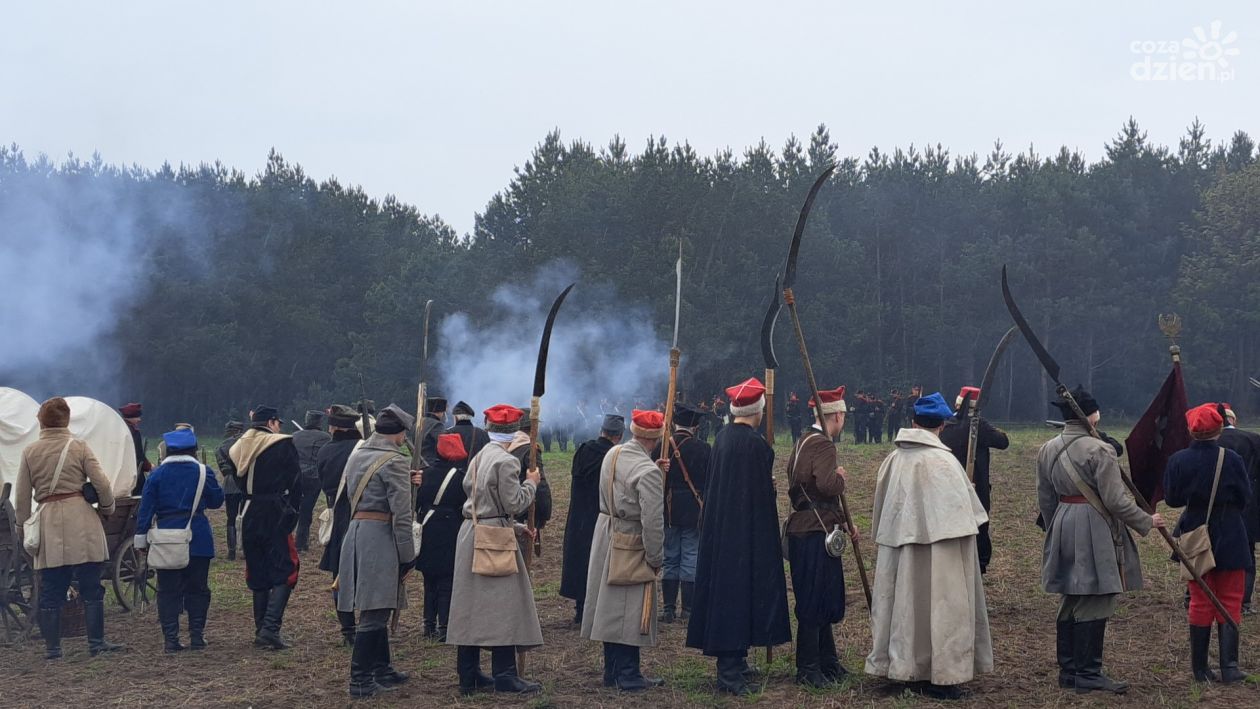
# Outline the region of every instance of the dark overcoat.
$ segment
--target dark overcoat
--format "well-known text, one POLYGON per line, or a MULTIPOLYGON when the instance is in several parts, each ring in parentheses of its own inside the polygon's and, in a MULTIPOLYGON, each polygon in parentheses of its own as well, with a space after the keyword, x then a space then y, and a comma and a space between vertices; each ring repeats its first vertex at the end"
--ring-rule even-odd
POLYGON ((586 593, 588 565, 594 529, 599 513, 599 487, 601 466, 605 456, 613 446, 612 441, 601 436, 583 443, 575 453, 572 464, 570 501, 563 543, 563 561, 560 596, 574 600, 583 599, 586 593))
POLYGON ((715 440, 709 470, 709 484, 701 530, 694 601, 687 636, 687 646, 701 649, 707 655, 743 651, 750 647, 779 645, 791 639, 773 472, 774 451, 755 429, 741 422, 724 427, 715 440))
POLYGON ((701 502, 704 498, 708 477, 708 469, 712 447, 684 430, 673 435, 669 470, 666 475, 665 498, 665 523, 666 527, 694 529, 699 526, 701 511, 701 502))
POLYGON ((443 461, 436 454, 436 435, 433 444, 433 454, 437 463, 430 468, 433 473, 425 475, 418 494, 419 504, 419 517, 424 527, 421 548, 416 565, 418 570, 429 576, 451 576, 454 572, 455 547, 462 520, 462 510, 467 498, 464 492, 463 482, 469 462, 489 440, 485 431, 467 422, 458 422, 449 432, 459 434, 469 456, 465 460, 453 462, 443 461), (443 487, 448 475, 451 480, 443 487))
POLYGON ((1236 452, 1226 449, 1219 484, 1209 521, 1207 513, 1220 446, 1214 441, 1196 441, 1188 448, 1173 454, 1169 459, 1165 471, 1164 485, 1165 503, 1172 508, 1185 507, 1175 531, 1176 536, 1208 523, 1208 532, 1217 569, 1224 570, 1250 569, 1254 567, 1243 512, 1252 492, 1243 460, 1236 452))
POLYGON ((1247 527, 1249 542, 1254 544, 1260 541, 1260 434, 1231 427, 1226 427, 1219 440, 1220 445, 1237 453, 1242 457, 1251 487, 1251 495, 1243 512, 1244 521, 1247 527))
POLYGON ((296 525, 302 493, 300 482, 301 473, 297 450, 290 437, 270 433, 256 428, 249 431, 231 448, 231 456, 237 468, 240 485, 245 491, 246 508, 242 515, 242 546, 246 559, 246 581, 250 590, 266 590, 279 585, 295 586, 298 580, 299 562, 292 533, 296 525), (250 464, 249 451, 259 446, 255 440, 259 436, 268 436, 271 440, 250 464))
POLYGON ((338 494, 342 487, 344 472, 349 457, 363 439, 356 429, 335 431, 332 435, 332 440, 320 449, 316 462, 316 467, 322 490, 333 511, 333 524, 329 543, 325 546, 319 565, 320 570, 329 571, 335 576, 338 572, 342 540, 350 520, 348 501, 350 493, 338 494))

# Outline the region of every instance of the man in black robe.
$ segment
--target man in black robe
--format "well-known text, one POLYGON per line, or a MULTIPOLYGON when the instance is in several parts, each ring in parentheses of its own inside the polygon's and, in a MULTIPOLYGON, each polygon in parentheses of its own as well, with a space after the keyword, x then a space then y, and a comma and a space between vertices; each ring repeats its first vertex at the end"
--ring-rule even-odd
POLYGON ((717 437, 712 451, 698 557, 695 602, 689 624, 686 644, 717 658, 718 690, 739 696, 749 694, 747 654, 749 647, 777 645, 791 641, 775 486, 772 474, 774 451, 757 431, 765 405, 764 386, 754 378, 727 389, 734 421, 717 437))
MULTIPOLYGON (((349 501, 352 491, 344 491, 344 470, 350 454, 357 448, 362 438, 355 424, 359 422, 359 414, 352 406, 334 405, 329 410, 328 426, 331 440, 321 448, 316 459, 316 468, 327 505, 332 511, 332 527, 329 542, 325 545, 318 568, 330 572, 334 580, 338 573, 342 540, 350 521, 349 501)), ((337 615, 345 645, 353 646, 357 625, 354 613, 337 611, 337 615)), ((336 609, 336 591, 333 592, 333 605, 336 609)))
POLYGON ((305 415, 303 428, 293 434, 292 438, 299 455, 299 463, 302 473, 302 498, 296 535, 296 547, 299 553, 304 552, 308 549, 313 513, 322 486, 315 465, 318 454, 322 447, 331 440, 331 435, 322 429, 326 413, 318 410, 308 410, 305 415))
MULTIPOLYGON (((995 427, 982 416, 979 418, 974 467, 974 488, 986 512, 991 511, 990 458, 990 449, 1005 450, 1009 447, 1009 438, 1005 432, 995 427)), ((948 421, 940 436, 941 441, 950 448, 956 458, 965 469, 969 436, 968 400, 979 396, 980 390, 974 387, 963 387, 956 401, 956 414, 954 419, 948 421)), ((985 574, 992 557, 992 546, 989 521, 979 526, 977 545, 981 573, 985 574)))
POLYGON ((232 447, 230 455, 245 493, 245 508, 242 514, 242 544, 246 559, 246 583, 253 593, 256 646, 277 650, 291 647, 280 634, 283 616, 292 591, 298 580, 299 562, 293 533, 297 523, 302 494, 299 458, 291 437, 280 433, 281 421, 277 408, 261 405, 252 412, 250 429, 232 447))
POLYGON ((466 500, 463 483, 469 462, 489 440, 487 432, 473 424, 474 412, 468 404, 461 401, 451 410, 456 423, 449 431, 438 435, 434 447, 435 462, 428 467, 432 474, 425 474, 418 493, 418 517, 424 529, 421 547, 415 565, 424 578, 424 632, 426 637, 445 643, 453 585, 456 541, 462 520, 462 509, 466 500))
MULTIPOLYGON (((661 582, 664 600, 661 618, 663 622, 671 623, 676 619, 689 619, 694 597, 697 557, 699 546, 700 522, 712 448, 695 435, 703 414, 699 410, 680 405, 674 412, 675 432, 672 437, 669 468, 665 477, 665 526, 664 559, 661 582), (681 589, 681 611, 676 613, 678 596, 681 589)), ((659 458, 659 447, 652 455, 659 458)))
POLYGON ((575 624, 581 624, 584 607, 590 553, 595 525, 600 511, 599 486, 601 467, 605 457, 612 447, 620 443, 624 434, 624 416, 610 414, 604 416, 599 436, 580 445, 576 451, 572 463, 570 501, 563 542, 562 573, 560 595, 575 601, 575 624))
MULTIPOLYGON (((1237 452, 1243 459, 1251 486, 1251 495, 1243 511, 1251 557, 1255 560, 1255 545, 1260 539, 1260 476, 1260 434, 1236 428, 1237 419, 1235 413, 1227 402, 1218 405, 1218 409, 1226 425, 1218 442, 1223 447, 1237 452)), ((1254 562, 1246 573, 1242 611, 1246 615, 1253 615, 1252 600, 1256 577, 1254 562)))

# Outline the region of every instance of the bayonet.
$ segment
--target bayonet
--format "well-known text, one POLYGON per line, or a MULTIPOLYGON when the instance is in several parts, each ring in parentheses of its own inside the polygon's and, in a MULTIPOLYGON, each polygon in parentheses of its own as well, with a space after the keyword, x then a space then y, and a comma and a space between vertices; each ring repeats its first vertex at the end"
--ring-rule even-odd
POLYGON ((673 333, 672 348, 677 349, 678 344, 680 321, 681 299, 682 273, 682 242, 680 238, 679 245, 679 253, 675 268, 676 274, 676 290, 675 313, 673 333))
MULTIPOLYGON (((1008 284, 1007 269, 1003 266, 1001 274, 1001 282, 1004 299, 1012 318, 1056 386, 1056 392, 1073 413, 1076 419, 1084 426, 1091 437, 1102 440, 1100 434, 1092 421, 1083 412, 1079 404, 1068 389, 1060 380, 1060 371, 1056 362, 1046 350, 1031 328, 1015 303, 1008 284)), ((1160 527, 1159 532, 1169 547, 1193 577, 1194 581, 1212 603, 1220 616, 1236 629, 1237 625, 1213 591, 1206 584, 1191 564, 1167 529, 1160 527)), ((1138 489, 1122 466, 1120 470, 1122 480, 1137 504, 1148 514, 1154 514, 1154 509, 1138 489)), ((1124 578, 1124 570, 1120 568, 1120 577, 1124 578)))
MULTIPOLYGON (((815 403, 815 414, 820 428, 825 431, 825 426, 818 388, 807 349, 792 287, 795 281, 797 262, 802 236, 813 204, 819 191, 836 168, 832 165, 825 169, 813 184, 801 209, 793 235, 783 280, 783 299, 788 308, 792 321, 810 393, 815 403)), ((871 606, 871 592, 866 570, 863 562, 859 545, 855 541, 852 547, 869 610, 871 606)), ((842 492, 839 497, 845 518, 851 526, 853 518, 850 514, 846 496, 842 492)))

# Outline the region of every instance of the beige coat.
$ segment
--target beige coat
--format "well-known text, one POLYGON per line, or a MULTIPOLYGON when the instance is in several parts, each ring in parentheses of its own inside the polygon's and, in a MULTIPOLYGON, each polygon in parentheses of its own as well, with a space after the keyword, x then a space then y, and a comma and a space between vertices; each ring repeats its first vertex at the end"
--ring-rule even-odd
MULTIPOLYGON (((107 514, 114 510, 114 498, 110 482, 87 443, 72 438, 69 428, 41 429, 38 440, 23 451, 16 489, 16 513, 19 531, 32 512, 32 503, 53 494, 78 492, 89 479, 98 493, 100 513, 107 514), (68 441, 70 445, 55 491, 50 489, 59 457, 68 441)), ((48 503, 39 516, 41 528, 41 547, 34 561, 36 569, 52 568, 106 560, 110 557, 99 513, 80 495, 48 503)))
POLYGON ((872 649, 864 668, 868 674, 904 681, 927 681, 940 685, 957 685, 993 669, 993 650, 976 543, 978 529, 988 518, 960 463, 934 433, 920 429, 902 429, 895 440, 896 450, 886 458, 877 475, 872 524, 877 553, 871 611, 872 649))
POLYGON ((468 499, 463 509, 463 520, 457 540, 451 607, 449 613, 447 643, 454 645, 483 647, 506 646, 530 647, 542 645, 543 641, 530 578, 519 548, 515 551, 518 573, 509 576, 491 577, 472 574, 474 527, 471 516, 475 504, 479 524, 501 527, 514 527, 513 517, 527 510, 537 492, 532 481, 520 482, 520 462, 499 444, 485 445, 472 460, 462 483, 468 499))
POLYGON ((656 596, 653 583, 633 585, 611 585, 607 583, 612 532, 642 535, 647 564, 657 570, 663 563, 664 520, 663 473, 639 443, 632 441, 612 448, 604 458, 600 475, 600 512, 593 535, 588 569, 586 598, 581 630, 581 636, 591 640, 637 646, 656 646, 657 640, 656 596), (640 634, 644 595, 649 594, 649 634, 640 634), (609 507, 609 483, 616 509, 614 518, 609 507))

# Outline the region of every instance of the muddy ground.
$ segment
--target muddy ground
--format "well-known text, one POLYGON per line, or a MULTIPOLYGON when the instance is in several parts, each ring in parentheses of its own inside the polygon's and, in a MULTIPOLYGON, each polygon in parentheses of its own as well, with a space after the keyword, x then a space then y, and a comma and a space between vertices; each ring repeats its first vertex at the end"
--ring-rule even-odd
MULTIPOLYGON (((217 559, 212 566, 213 599, 207 632, 210 649, 164 656, 155 610, 125 613, 112 606, 107 615, 107 636, 128 646, 124 653, 89 659, 83 639, 65 640, 66 658, 56 662, 44 662, 38 638, 18 647, 0 647, 0 707, 126 706, 319 707, 346 705, 349 653, 341 644, 327 588, 331 579, 317 569, 319 548, 304 555, 302 574, 283 627, 296 648, 278 653, 253 648, 250 597, 244 585, 242 562, 217 559)), ((1052 434, 1042 428, 1016 431, 1011 450, 994 454, 993 531, 995 554, 986 585, 996 662, 995 672, 968 685, 974 694, 962 706, 1046 707, 1051 706, 1260 706, 1260 687, 1254 684, 1229 687, 1194 685, 1190 677, 1182 583, 1156 534, 1139 541, 1147 588, 1126 595, 1108 631, 1106 670, 1133 685, 1125 697, 1091 695, 1080 698, 1057 688, 1053 625, 1058 599, 1038 589, 1042 534, 1036 526, 1034 457, 1037 446, 1052 434)), ((534 587, 546 645, 527 654, 527 675, 545 685, 544 693, 523 699, 490 694, 462 699, 457 692, 453 649, 422 638, 420 576, 412 576, 408 586, 411 605, 394 640, 395 665, 414 677, 402 690, 359 704, 384 707, 448 705, 548 707, 651 706, 938 706, 895 685, 860 674, 870 640, 867 612, 851 555, 845 558, 850 613, 836 635, 845 666, 856 673, 844 684, 829 690, 804 690, 793 683, 792 646, 777 647, 763 691, 743 700, 714 694, 712 661, 683 646, 684 625, 664 625, 659 648, 644 652, 644 670, 667 679, 666 687, 634 696, 601 687, 600 646, 578 638, 571 602, 558 596, 561 542, 567 503, 570 452, 546 456, 556 507, 554 523, 544 532, 544 554, 534 570, 534 587)), ((850 474, 850 504, 864 527, 868 524, 875 471, 890 446, 841 446, 840 457, 850 474)), ((1255 618, 1245 618, 1241 653, 1244 669, 1260 668, 1260 637, 1251 632, 1255 618)), ((780 439, 777 472, 781 477, 788 446, 780 439)), ((867 541, 861 544, 868 566, 874 563, 874 547, 867 541)), ((213 511, 221 552, 223 512, 213 511)), ((757 664, 764 666, 764 652, 756 652, 757 664)), ((781 509, 787 504, 779 484, 781 509)))

